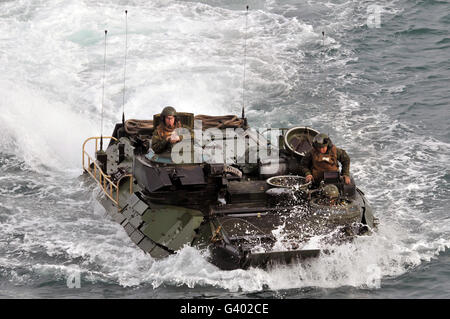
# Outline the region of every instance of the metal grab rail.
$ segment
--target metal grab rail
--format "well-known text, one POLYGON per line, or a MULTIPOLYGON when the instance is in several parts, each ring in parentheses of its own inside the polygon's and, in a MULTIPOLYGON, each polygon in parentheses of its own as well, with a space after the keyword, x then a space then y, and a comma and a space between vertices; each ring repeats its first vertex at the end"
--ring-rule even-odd
MULTIPOLYGON (((122 179, 126 177, 130 177, 130 195, 133 191, 133 176, 129 174, 123 176, 115 183, 111 180, 109 175, 107 175, 93 158, 89 154, 85 149, 87 142, 91 140, 95 140, 95 154, 98 150, 98 142, 101 137, 90 137, 83 142, 82 155, 82 166, 85 171, 99 184, 102 190, 107 197, 113 201, 120 211, 121 208, 119 204, 119 185, 122 179), (87 167, 86 164, 86 160, 87 158, 87 167), (93 168, 90 168, 92 164, 93 168), (115 192, 115 197, 114 194, 114 190, 115 192)), ((103 137, 103 138, 110 139, 117 141, 117 139, 111 136, 103 137)))

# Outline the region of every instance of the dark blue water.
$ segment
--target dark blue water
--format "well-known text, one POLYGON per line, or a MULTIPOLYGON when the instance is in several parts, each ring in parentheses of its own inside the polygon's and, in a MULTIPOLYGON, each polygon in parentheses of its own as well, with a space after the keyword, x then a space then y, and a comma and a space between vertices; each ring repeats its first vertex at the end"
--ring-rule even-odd
POLYGON ((450 4, 446 1, 301 1, 297 0, 235 1, 122 1, 119 5, 112 1, 63 1, 49 0, 36 3, 21 1, 0 1, 0 61, 2 98, 0 106, 0 298, 386 298, 450 298, 450 221, 448 215, 450 200, 450 119, 450 4), (96 186, 81 174, 81 145, 87 137, 100 135, 104 30, 108 29, 108 44, 104 134, 109 134, 122 113, 125 9, 129 12, 128 23, 129 32, 125 112, 128 118, 146 119, 166 105, 198 114, 220 114, 241 113, 244 40, 247 36, 245 106, 250 123, 253 127, 306 125, 329 134, 335 144, 347 150, 352 160, 351 171, 360 188, 364 190, 380 221, 379 233, 336 248, 336 253, 302 265, 285 266, 267 270, 222 271, 204 261, 200 251, 188 246, 173 256, 159 262, 141 252, 129 239, 121 227, 109 219, 95 198, 98 193, 96 186), (250 6, 247 33, 245 29, 245 4, 250 6), (80 279, 79 288, 69 287, 74 276, 80 279))

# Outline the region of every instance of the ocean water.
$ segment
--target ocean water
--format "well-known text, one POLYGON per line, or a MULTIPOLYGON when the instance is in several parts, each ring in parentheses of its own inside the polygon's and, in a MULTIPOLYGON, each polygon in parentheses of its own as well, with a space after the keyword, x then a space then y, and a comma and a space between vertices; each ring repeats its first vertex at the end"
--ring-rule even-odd
POLYGON ((344 298, 450 298, 450 170, 450 35, 450 3, 446 1, 393 0, 387 1, 328 0, 170 1, 17 0, 0 2, 0 243, 0 298, 7 298, 344 298), (281 266, 266 270, 259 269, 222 271, 205 261, 201 252, 190 246, 163 260, 153 260, 134 245, 121 226, 110 220, 96 200, 98 188, 81 174, 81 146, 86 137, 110 134, 125 109, 126 118, 148 119, 166 105, 197 114, 240 114, 243 101, 252 127, 284 127, 306 125, 329 134, 334 143, 348 152, 352 160, 351 171, 359 187, 364 191, 380 221, 379 233, 336 248, 335 253, 300 265, 281 266), (104 103, 104 123, 101 127, 104 29, 108 30, 104 103), (129 10, 125 104, 123 100, 125 37, 125 10, 129 10), (244 39, 247 43, 245 93, 243 98, 244 39), (67 287, 75 275, 81 278, 77 289, 67 287), (247 32, 245 5, 250 5, 247 32))

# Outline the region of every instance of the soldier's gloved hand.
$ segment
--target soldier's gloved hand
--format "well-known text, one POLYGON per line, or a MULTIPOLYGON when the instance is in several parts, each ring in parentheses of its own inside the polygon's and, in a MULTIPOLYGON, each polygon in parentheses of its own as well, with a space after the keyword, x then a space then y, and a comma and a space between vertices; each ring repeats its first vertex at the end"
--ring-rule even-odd
POLYGON ((344 180, 345 184, 350 184, 351 181, 349 176, 344 175, 343 178, 344 176, 344 180))
POLYGON ((311 175, 307 175, 305 180, 306 180, 307 183, 312 181, 313 180, 313 176, 311 175))

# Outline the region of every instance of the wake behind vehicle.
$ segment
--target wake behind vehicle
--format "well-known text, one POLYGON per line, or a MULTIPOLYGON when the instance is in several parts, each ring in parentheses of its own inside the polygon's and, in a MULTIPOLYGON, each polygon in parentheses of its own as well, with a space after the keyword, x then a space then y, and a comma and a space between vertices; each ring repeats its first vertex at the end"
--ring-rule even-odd
POLYGON ((313 238, 336 242, 351 240, 354 236, 368 234, 376 227, 377 221, 362 191, 353 184, 345 184, 337 172, 325 172, 323 181, 318 185, 307 184, 301 175, 299 161, 312 146, 313 137, 319 133, 312 128, 300 127, 263 132, 256 131, 248 126, 246 118, 231 115, 223 116, 195 115, 191 113, 176 113, 184 128, 184 139, 169 151, 157 155, 151 148, 151 136, 161 120, 160 114, 155 114, 152 120, 130 120, 116 124, 112 137, 88 138, 83 146, 83 170, 98 182, 103 191, 98 198, 112 218, 123 226, 126 232, 135 244, 154 258, 164 258, 188 245, 207 250, 209 261, 224 270, 254 267, 265 267, 270 264, 300 262, 304 259, 319 256, 321 252, 313 238), (109 139, 107 150, 98 149, 99 139, 109 139), (91 143, 93 152, 87 151, 91 143))

